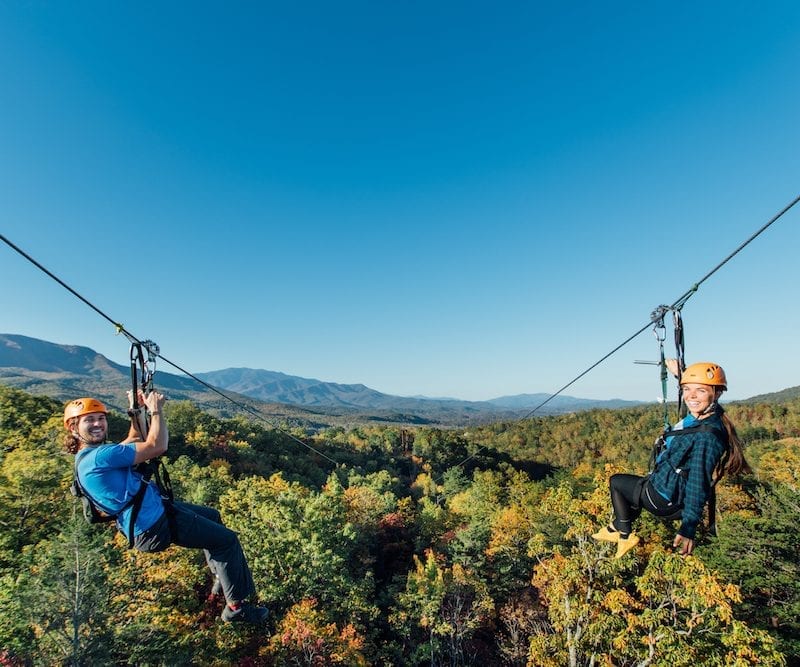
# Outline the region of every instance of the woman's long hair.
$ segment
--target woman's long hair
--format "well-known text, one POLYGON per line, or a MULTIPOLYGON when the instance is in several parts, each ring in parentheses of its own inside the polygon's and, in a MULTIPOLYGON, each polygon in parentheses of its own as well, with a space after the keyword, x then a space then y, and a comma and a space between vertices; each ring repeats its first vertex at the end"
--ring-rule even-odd
POLYGON ((728 438, 728 445, 726 453, 723 455, 714 472, 714 477, 717 482, 725 474, 733 476, 741 474, 748 474, 752 471, 744 456, 742 443, 738 435, 735 427, 733 423, 727 415, 722 407, 718 405, 717 412, 725 428, 728 438))

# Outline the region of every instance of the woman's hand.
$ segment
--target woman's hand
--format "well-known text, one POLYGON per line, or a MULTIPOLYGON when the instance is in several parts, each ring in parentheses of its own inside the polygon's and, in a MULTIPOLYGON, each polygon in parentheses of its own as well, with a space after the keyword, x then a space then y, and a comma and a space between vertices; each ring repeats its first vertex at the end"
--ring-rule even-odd
POLYGON ((674 377, 678 377, 679 368, 678 364, 678 360, 673 358, 665 359, 665 364, 667 369, 674 377))
POLYGON ((693 549, 694 543, 693 539, 688 538, 681 535, 677 534, 673 542, 673 548, 677 550, 680 555, 690 555, 693 549))

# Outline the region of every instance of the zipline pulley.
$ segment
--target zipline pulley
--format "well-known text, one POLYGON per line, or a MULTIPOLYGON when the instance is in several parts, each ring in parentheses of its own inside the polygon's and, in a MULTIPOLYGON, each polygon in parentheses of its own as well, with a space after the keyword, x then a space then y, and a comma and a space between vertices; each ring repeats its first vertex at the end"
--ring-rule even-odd
POLYGON ((660 401, 664 407, 664 428, 665 432, 670 430, 671 424, 669 417, 667 390, 669 371, 664 350, 664 345, 666 338, 666 328, 665 319, 668 313, 672 313, 674 334, 675 356, 677 363, 677 376, 679 388, 678 395, 678 409, 679 417, 684 417, 686 413, 686 408, 682 400, 682 395, 680 391, 680 380, 685 367, 684 342, 684 331, 680 307, 660 305, 651 313, 650 318, 653 325, 653 332, 658 342, 659 348, 659 360, 655 362, 638 361, 635 363, 645 363, 659 366, 662 394, 660 401))
MULTIPOLYGON (((129 408, 128 413, 140 436, 143 440, 147 438, 150 429, 151 417, 147 408, 139 399, 139 390, 148 394, 154 390, 153 380, 155 372, 156 360, 160 352, 159 346, 151 340, 140 341, 133 339, 131 343, 130 353, 131 369, 131 391, 129 397, 129 408)), ((171 501, 174 497, 171 481, 167 470, 160 456, 139 464, 136 468, 146 480, 154 477, 161 496, 171 501)))
POLYGON ((132 390, 129 399, 129 415, 136 425, 142 438, 146 438, 149 431, 150 417, 145 406, 139 402, 138 394, 140 389, 146 394, 153 390, 153 379, 155 372, 156 359, 160 349, 157 344, 149 340, 143 341, 133 340, 130 347, 131 377, 132 390))

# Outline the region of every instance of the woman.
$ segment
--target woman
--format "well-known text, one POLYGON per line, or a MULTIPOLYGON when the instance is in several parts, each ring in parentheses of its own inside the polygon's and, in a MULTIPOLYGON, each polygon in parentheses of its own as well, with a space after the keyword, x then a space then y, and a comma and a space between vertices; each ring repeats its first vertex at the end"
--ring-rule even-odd
POLYGON ((139 401, 145 405, 152 418, 147 438, 142 438, 133 425, 127 438, 118 444, 107 444, 107 408, 94 398, 80 398, 67 403, 64 414, 64 424, 69 433, 65 444, 67 451, 75 455, 75 475, 80 489, 96 508, 106 515, 116 517, 118 529, 128 536, 136 549, 147 552, 161 551, 173 544, 184 547, 203 549, 208 564, 227 601, 221 616, 224 621, 265 622, 269 610, 246 601, 255 595, 253 580, 237 534, 223 525, 218 511, 213 508, 163 500, 156 485, 143 479, 134 466, 166 453, 168 446, 168 430, 162 412, 165 396, 153 391, 146 396, 140 391, 139 401))
MULTIPOLYGON (((656 458, 653 469, 646 477, 627 474, 614 474, 610 480, 611 499, 615 517, 611 524, 593 535, 593 539, 617 543, 616 558, 620 558, 637 545, 640 539, 632 530, 632 525, 644 509, 657 516, 666 517, 680 513, 681 523, 672 545, 682 555, 689 555, 694 547, 695 532, 712 488, 724 474, 734 475, 749 471, 735 427, 717 401, 728 386, 725 373, 719 365, 707 361, 689 365, 681 375, 680 383, 683 399, 689 414, 672 428, 656 458)), ((668 359, 668 366, 674 374, 677 370, 677 362, 668 359)))

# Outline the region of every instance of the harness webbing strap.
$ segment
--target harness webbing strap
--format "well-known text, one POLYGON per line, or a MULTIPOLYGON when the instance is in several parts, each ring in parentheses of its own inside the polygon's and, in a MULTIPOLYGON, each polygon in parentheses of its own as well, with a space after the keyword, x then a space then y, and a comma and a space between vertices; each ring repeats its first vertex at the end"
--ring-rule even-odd
POLYGON ((152 373, 148 373, 141 342, 132 342, 130 349, 131 373, 131 381, 132 389, 128 414, 135 423, 141 437, 146 440, 149 430, 149 421, 146 409, 139 404, 138 393, 140 388, 144 391, 152 390, 152 373))
POLYGON ((683 401, 680 382, 682 374, 685 369, 684 336, 684 331, 682 318, 680 309, 673 309, 674 340, 676 353, 676 357, 678 364, 678 373, 677 377, 678 385, 678 412, 680 418, 686 417, 687 412, 686 406, 683 401))
POLYGON ((128 547, 133 549, 134 541, 134 533, 136 521, 143 502, 143 499, 148 485, 147 481, 143 479, 138 490, 133 500, 128 532, 128 547))
POLYGON ((667 396, 667 388, 669 373, 667 368, 664 347, 664 343, 666 339, 666 326, 664 321, 667 313, 671 312, 673 317, 673 328, 675 348, 677 362, 678 394, 678 411, 681 418, 686 415, 686 409, 683 403, 680 388, 680 377, 685 368, 684 349, 684 329, 680 310, 683 304, 676 306, 659 305, 650 315, 653 326, 653 332, 658 342, 659 348, 659 361, 662 396, 661 401, 664 407, 663 414, 665 430, 669 429, 670 423, 667 396))
POLYGON ((153 478, 162 498, 170 501, 174 501, 174 494, 169 474, 166 467, 161 459, 158 457, 139 464, 135 468, 147 482, 153 478))
POLYGON ((667 430, 670 426, 667 399, 667 384, 668 374, 664 350, 664 343, 666 336, 666 327, 664 323, 665 314, 669 311, 667 306, 661 305, 651 313, 651 320, 653 323, 653 332, 658 342, 659 348, 659 362, 662 396, 661 401, 664 407, 663 414, 664 429, 667 430))

